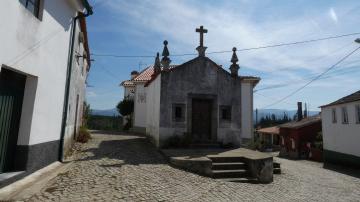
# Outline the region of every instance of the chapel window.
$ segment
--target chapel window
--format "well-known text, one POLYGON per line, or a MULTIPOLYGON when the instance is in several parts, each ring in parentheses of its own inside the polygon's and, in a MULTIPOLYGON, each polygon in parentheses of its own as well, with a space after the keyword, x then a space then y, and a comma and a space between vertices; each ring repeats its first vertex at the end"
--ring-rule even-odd
POLYGON ((348 117, 347 108, 346 107, 342 107, 342 123, 344 124, 348 124, 349 122, 348 121, 348 117))
POLYGON ((19 0, 21 4, 23 4, 24 7, 28 10, 37 18, 41 20, 42 14, 42 0, 19 0))
POLYGON ((231 106, 220 106, 220 119, 223 120, 227 121, 231 121, 231 106))
POLYGON ((332 121, 333 123, 337 123, 336 111, 335 107, 333 110, 332 108, 332 121))
POLYGON ((172 109, 173 113, 172 112, 173 116, 172 116, 174 121, 178 122, 182 122, 185 121, 185 105, 183 104, 173 104, 173 111, 172 109))

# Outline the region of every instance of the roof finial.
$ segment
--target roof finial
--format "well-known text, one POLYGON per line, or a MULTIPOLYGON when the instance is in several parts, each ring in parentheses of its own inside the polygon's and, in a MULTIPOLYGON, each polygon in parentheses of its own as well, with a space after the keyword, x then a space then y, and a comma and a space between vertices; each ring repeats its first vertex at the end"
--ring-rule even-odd
POLYGON ((200 28, 196 28, 196 32, 199 32, 200 34, 200 45, 195 49, 199 52, 199 56, 205 56, 205 52, 207 47, 204 47, 203 40, 204 42, 204 33, 207 33, 208 31, 206 28, 205 30, 203 26, 200 26, 200 28))
POLYGON ((155 59, 154 67, 154 71, 153 75, 156 75, 160 73, 161 71, 161 66, 159 56, 159 52, 157 52, 157 55, 155 59))
POLYGON ((232 51, 233 51, 232 57, 231 59, 232 65, 230 67, 231 74, 233 77, 237 77, 238 75, 238 71, 240 67, 239 66, 237 63, 238 62, 238 58, 236 52, 237 51, 236 47, 233 47, 232 51))
POLYGON ((169 57, 168 56, 170 55, 167 45, 168 45, 168 41, 166 40, 162 43, 164 44, 164 48, 162 53, 163 59, 162 57, 161 64, 163 65, 163 69, 166 71, 170 69, 169 68, 171 61, 169 57))

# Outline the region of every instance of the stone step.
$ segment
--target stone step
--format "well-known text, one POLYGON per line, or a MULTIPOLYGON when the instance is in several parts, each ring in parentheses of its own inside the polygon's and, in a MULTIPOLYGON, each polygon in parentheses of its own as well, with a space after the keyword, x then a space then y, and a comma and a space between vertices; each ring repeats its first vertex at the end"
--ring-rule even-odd
POLYGON ((229 178, 217 179, 219 180, 229 182, 245 183, 258 183, 258 180, 255 178, 247 177, 244 177, 240 178, 229 178))
POLYGON ((194 144, 190 144, 189 147, 190 148, 199 148, 203 149, 216 148, 216 149, 221 148, 220 144, 216 143, 192 143, 194 144))
POLYGON ((249 177, 249 175, 247 171, 242 169, 239 169, 235 170, 212 170, 212 177, 217 179, 222 178, 240 178, 249 177))
POLYGON ((212 160, 213 163, 219 163, 234 162, 244 162, 244 158, 242 157, 236 157, 226 156, 228 157, 220 156, 216 156, 208 155, 207 157, 212 160))
POLYGON ((281 169, 279 168, 274 168, 273 170, 273 174, 281 174, 281 169))
POLYGON ((273 162, 273 168, 280 168, 280 163, 277 162, 273 162))
POLYGON ((246 169, 246 164, 242 162, 226 162, 222 163, 212 163, 212 170, 231 170, 242 169, 246 169))

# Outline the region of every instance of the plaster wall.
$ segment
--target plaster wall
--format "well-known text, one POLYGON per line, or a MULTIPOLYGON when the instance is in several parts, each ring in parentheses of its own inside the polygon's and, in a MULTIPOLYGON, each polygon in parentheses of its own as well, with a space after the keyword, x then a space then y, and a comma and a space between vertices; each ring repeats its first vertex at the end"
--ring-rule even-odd
POLYGON ((245 139, 252 139, 253 137, 253 84, 248 82, 243 82, 241 88, 241 109, 242 107, 241 116, 241 121, 242 129, 241 127, 242 138, 245 139))
POLYGON ((84 55, 88 55, 85 50, 84 45, 79 39, 79 35, 81 31, 79 20, 76 28, 74 51, 73 63, 70 83, 69 102, 67 108, 67 119, 65 131, 64 144, 64 149, 66 154, 76 138, 78 132, 82 123, 83 112, 85 99, 86 95, 86 81, 88 73, 88 64, 86 58, 82 57, 84 55))
POLYGON ((146 106, 146 134, 152 138, 156 146, 160 146, 160 135, 159 137, 160 129, 160 112, 160 100, 160 93, 161 79, 162 75, 158 75, 156 79, 148 86, 146 88, 147 93, 146 96, 146 101, 147 99, 146 106))
POLYGON ((360 151, 359 147, 360 139, 360 124, 356 122, 356 115, 355 106, 360 105, 360 101, 353 102, 339 105, 325 107, 321 109, 322 125, 323 141, 323 145, 324 149, 341 153, 348 154, 360 157, 360 151), (348 116, 349 124, 342 124, 342 116, 341 111, 342 107, 347 107, 348 116), (337 122, 333 124, 332 117, 332 109, 336 109, 337 122))
POLYGON ((147 111, 147 100, 148 102, 147 96, 148 92, 148 88, 144 87, 144 83, 140 83, 136 84, 136 85, 134 101, 134 127, 144 128, 146 127, 147 115, 146 117, 147 111))
POLYGON ((23 145, 30 145, 59 140, 60 136, 67 64, 71 24, 72 17, 76 16, 76 11, 65 1, 44 1, 44 7, 42 21, 38 19, 23 6, 19 1, 13 0, 2 0, 0 3, 0 42, 1 46, 0 53, 0 63, 3 69, 6 66, 30 77, 27 81, 23 106, 33 106, 33 108, 23 108, 18 144, 23 145))
MULTIPOLYGON (((205 57, 199 57, 177 67, 173 70, 169 72, 162 72, 161 77, 161 82, 160 127, 163 129, 160 134, 161 141, 173 135, 182 135, 184 132, 191 133, 191 106, 192 98, 204 98, 213 100, 212 119, 212 131, 213 141, 220 141, 225 143, 230 142, 236 145, 240 145, 241 141, 241 91, 242 91, 240 78, 231 77, 229 73, 222 69, 209 59, 205 57), (186 109, 186 115, 184 122, 180 123, 172 119, 173 108, 173 104, 184 104, 186 109), (231 121, 228 123, 223 123, 219 118, 219 107, 223 105, 226 106, 231 106, 231 121)), ((242 106, 250 108, 247 104, 242 106)), ((245 94, 248 98, 250 96, 245 94)))

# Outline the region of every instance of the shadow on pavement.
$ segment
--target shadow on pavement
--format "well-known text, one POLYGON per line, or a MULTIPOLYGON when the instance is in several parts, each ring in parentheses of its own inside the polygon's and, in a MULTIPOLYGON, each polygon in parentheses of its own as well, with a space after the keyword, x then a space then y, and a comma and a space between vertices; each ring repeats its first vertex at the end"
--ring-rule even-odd
MULTIPOLYGON (((120 167, 127 164, 133 165, 148 164, 165 164, 167 163, 163 156, 159 153, 155 146, 152 145, 147 138, 135 135, 124 134, 124 131, 114 135, 120 135, 120 133, 124 136, 120 139, 110 140, 105 140, 100 143, 97 148, 91 148, 81 151, 84 152, 89 152, 93 155, 77 160, 78 161, 100 160, 106 158, 120 160, 124 163, 117 163, 113 165, 102 165, 105 167, 120 167)), ((104 134, 104 132, 97 132, 100 134, 104 134)), ((107 134, 114 134, 111 132, 107 132, 107 134)), ((92 134, 98 134, 93 132, 92 132, 92 134)))
POLYGON ((358 168, 353 168, 353 167, 338 165, 325 163, 323 167, 325 169, 330 170, 347 175, 358 178, 360 179, 360 169, 358 168))

